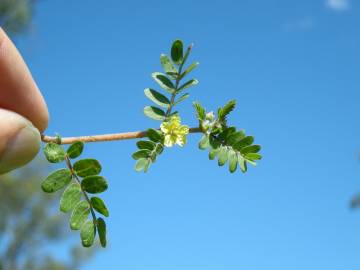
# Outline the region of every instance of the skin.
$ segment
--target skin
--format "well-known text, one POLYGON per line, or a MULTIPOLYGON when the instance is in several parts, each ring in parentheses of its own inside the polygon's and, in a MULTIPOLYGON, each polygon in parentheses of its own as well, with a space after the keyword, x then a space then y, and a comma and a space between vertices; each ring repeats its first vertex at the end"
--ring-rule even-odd
POLYGON ((6 172, 24 165, 33 159, 38 152, 40 145, 40 133, 44 132, 48 124, 49 115, 46 104, 36 84, 33 79, 29 70, 19 52, 4 31, 0 27, 0 173, 6 172))

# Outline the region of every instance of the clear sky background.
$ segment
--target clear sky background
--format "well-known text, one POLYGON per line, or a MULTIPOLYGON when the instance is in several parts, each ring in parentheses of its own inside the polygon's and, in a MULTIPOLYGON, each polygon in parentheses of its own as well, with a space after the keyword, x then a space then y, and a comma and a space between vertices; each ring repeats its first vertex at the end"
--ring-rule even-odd
MULTIPOLYGON (((150 76, 153 71, 160 71, 159 54, 168 52, 173 39, 180 38, 186 43, 195 43, 191 59, 201 62, 194 75, 201 83, 190 91, 192 100, 200 100, 208 110, 215 109, 230 99, 236 98, 239 106, 230 118, 230 123, 245 129, 263 146, 263 159, 256 168, 249 168, 248 174, 231 173, 207 158, 207 152, 196 149, 199 135, 189 136, 189 142, 184 149, 176 148, 168 149, 146 175, 133 170, 132 152, 136 149, 134 141, 113 142, 87 145, 85 155, 98 158, 103 164, 103 174, 109 181, 109 190, 103 195, 110 209, 110 216, 107 220, 109 244, 83 269, 172 270, 233 270, 237 269, 256 270, 319 270, 360 269, 360 211, 349 211, 349 200, 360 188, 360 165, 358 159, 360 148, 359 104, 360 100, 360 2, 356 0, 314 0, 292 1, 283 0, 161 1, 67 1, 39 1, 32 31, 17 43, 48 103, 51 119, 47 134, 58 132, 63 136, 85 135, 138 130, 157 126, 158 122, 145 118, 141 109, 150 103, 143 94, 144 87, 156 87, 150 76)), ((184 123, 196 126, 190 99, 179 106, 184 123)))

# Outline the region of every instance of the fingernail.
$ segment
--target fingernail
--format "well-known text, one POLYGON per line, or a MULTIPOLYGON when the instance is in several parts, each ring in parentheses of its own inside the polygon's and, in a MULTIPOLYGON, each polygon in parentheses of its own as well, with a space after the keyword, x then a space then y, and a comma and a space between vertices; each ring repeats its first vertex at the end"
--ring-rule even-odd
POLYGON ((6 144, 1 153, 0 151, 0 174, 8 172, 16 168, 23 166, 29 162, 35 157, 38 152, 40 148, 41 137, 39 131, 28 121, 25 118, 24 126, 18 130, 16 134, 14 134, 8 139, 6 144))

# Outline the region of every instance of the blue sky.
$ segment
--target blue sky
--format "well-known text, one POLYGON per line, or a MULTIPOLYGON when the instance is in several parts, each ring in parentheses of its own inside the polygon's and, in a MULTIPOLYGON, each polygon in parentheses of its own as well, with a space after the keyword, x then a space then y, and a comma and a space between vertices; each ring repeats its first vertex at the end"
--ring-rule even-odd
MULTIPOLYGON (((19 47, 48 103, 51 119, 47 134, 58 132, 64 136, 70 136, 139 130, 157 126, 157 122, 143 117, 142 108, 150 103, 143 94, 143 88, 156 86, 149 74, 160 70, 159 53, 168 53, 171 42, 176 38, 195 43, 191 59, 201 62, 194 75, 201 83, 191 90, 191 99, 200 101, 211 111, 234 97, 238 102, 237 109, 230 118, 230 122, 252 134, 263 147, 263 159, 256 168, 250 168, 247 174, 229 174, 226 168, 219 168, 215 162, 208 160, 207 153, 197 150, 198 135, 193 135, 184 149, 174 148, 167 150, 147 174, 135 173, 130 155, 135 149, 135 141, 115 142, 87 145, 85 155, 102 160, 104 176, 109 180, 109 189, 103 196, 109 205, 111 216, 107 219, 109 247, 99 253, 84 269, 171 270, 221 269, 272 270, 360 269, 360 212, 349 211, 348 204, 350 197, 360 190, 360 165, 358 161, 360 146, 359 108, 360 64, 360 5, 359 1, 329 0, 288 1, 284 0, 160 1, 39 1, 32 31, 26 36, 18 39, 19 47)), ((178 106, 184 122, 191 126, 196 125, 190 101, 178 106)))

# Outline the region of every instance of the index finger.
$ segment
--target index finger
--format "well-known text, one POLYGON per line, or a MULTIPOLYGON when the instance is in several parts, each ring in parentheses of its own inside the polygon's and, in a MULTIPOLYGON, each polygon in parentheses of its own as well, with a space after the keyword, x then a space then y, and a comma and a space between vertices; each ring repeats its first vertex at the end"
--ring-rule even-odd
POLYGON ((46 129, 48 122, 48 118, 49 118, 47 106, 23 59, 14 45, 3 30, 0 27, 0 108, 6 109, 17 113, 23 116, 32 122, 34 126, 38 128, 42 132, 46 129))

